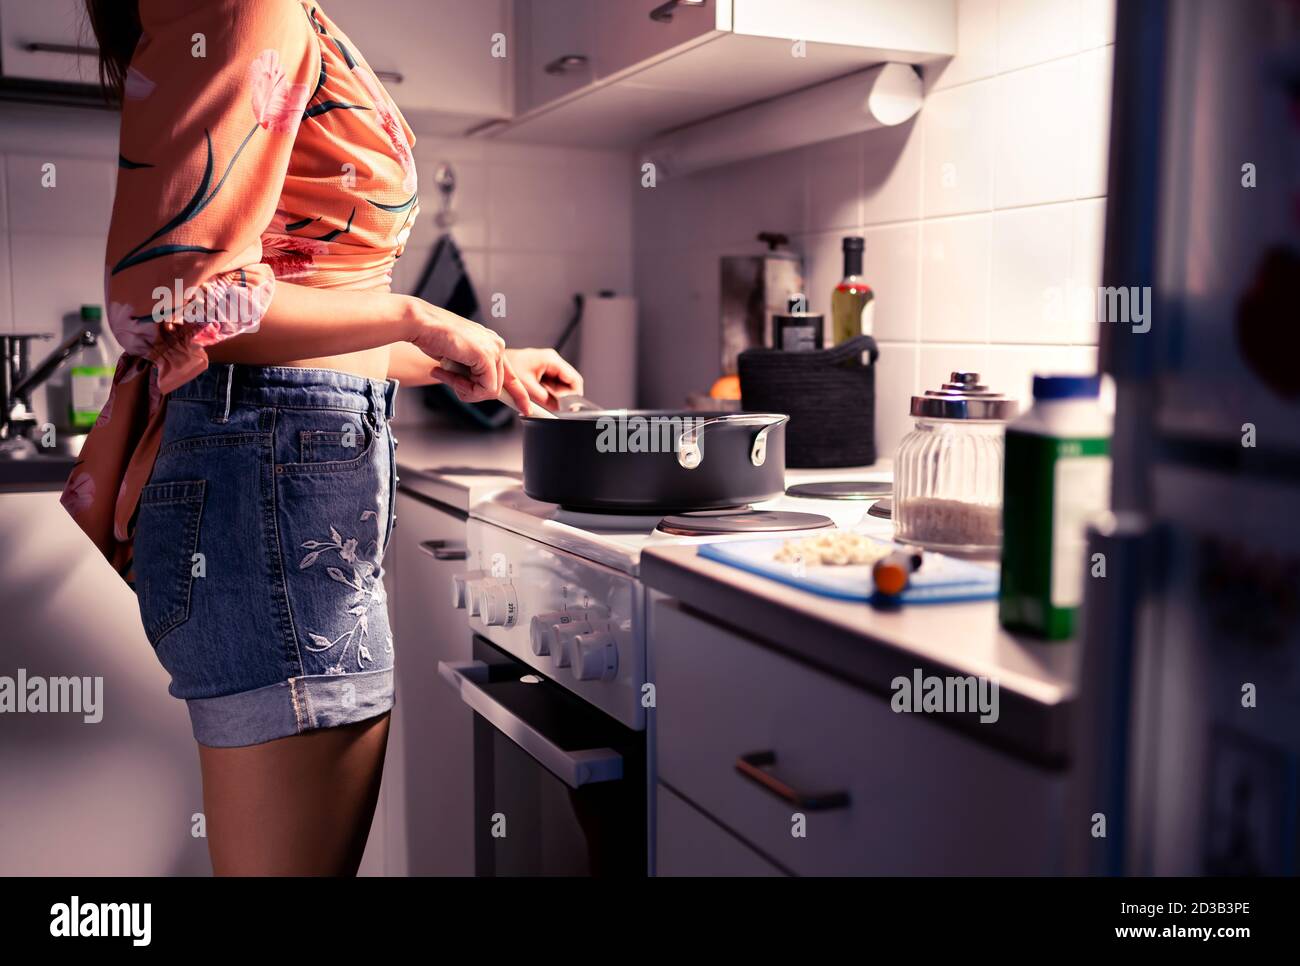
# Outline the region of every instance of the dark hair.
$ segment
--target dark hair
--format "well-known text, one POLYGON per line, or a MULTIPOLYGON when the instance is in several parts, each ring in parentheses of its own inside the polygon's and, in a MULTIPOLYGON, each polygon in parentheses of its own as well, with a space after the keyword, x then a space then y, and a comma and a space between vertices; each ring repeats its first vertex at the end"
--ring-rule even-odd
POLYGON ((142 33, 137 0, 85 0, 87 15, 98 45, 100 82, 106 93, 120 99, 130 61, 142 33))

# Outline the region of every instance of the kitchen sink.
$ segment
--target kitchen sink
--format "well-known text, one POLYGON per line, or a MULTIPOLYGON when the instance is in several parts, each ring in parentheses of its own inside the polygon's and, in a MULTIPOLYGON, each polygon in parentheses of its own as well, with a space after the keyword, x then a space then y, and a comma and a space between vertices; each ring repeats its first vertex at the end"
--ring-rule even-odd
POLYGON ((60 453, 51 454, 33 453, 18 456, 0 450, 0 490, 56 489, 61 488, 76 461, 76 457, 60 453))

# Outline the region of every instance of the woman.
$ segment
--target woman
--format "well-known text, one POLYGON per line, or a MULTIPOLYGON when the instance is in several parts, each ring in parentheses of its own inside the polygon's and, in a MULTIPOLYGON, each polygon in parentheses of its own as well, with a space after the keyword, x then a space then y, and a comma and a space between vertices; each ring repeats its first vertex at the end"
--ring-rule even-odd
POLYGON ((107 253, 106 289, 110 326, 123 347, 110 398, 66 487, 63 503, 138 594, 145 631, 172 680, 171 694, 187 700, 200 757, 209 848, 216 874, 352 874, 359 863, 375 806, 393 697, 393 652, 379 567, 393 522, 393 442, 388 426, 395 384, 449 383, 463 400, 494 399, 502 389, 525 411, 557 391, 581 389, 581 377, 551 350, 507 350, 495 332, 414 298, 390 293, 391 270, 418 210, 412 133, 360 53, 315 1, 279 0, 87 0, 106 80, 123 98, 118 182, 107 253), (439 360, 466 366, 453 375, 439 360))

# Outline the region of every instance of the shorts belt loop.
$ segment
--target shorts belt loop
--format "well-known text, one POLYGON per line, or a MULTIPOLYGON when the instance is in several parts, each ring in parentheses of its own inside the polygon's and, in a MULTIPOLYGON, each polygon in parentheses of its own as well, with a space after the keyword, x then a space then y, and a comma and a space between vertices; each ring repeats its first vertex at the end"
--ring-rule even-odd
POLYGON ((399 384, 398 380, 388 379, 385 385, 385 405, 386 419, 391 420, 395 417, 395 403, 396 395, 399 384))
POLYGON ((219 423, 225 423, 229 421, 232 399, 233 377, 234 364, 227 364, 225 367, 224 390, 224 402, 222 415, 215 421, 219 423))

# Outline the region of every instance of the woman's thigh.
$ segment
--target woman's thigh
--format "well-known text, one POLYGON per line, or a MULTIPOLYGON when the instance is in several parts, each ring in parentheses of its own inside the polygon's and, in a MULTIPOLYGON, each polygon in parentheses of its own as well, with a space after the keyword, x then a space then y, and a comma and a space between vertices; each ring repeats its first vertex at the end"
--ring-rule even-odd
POLYGON ((219 749, 199 744, 209 850, 215 875, 354 875, 360 863, 378 797, 389 724, 388 713, 352 724, 321 729, 252 746, 219 749))

